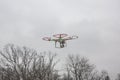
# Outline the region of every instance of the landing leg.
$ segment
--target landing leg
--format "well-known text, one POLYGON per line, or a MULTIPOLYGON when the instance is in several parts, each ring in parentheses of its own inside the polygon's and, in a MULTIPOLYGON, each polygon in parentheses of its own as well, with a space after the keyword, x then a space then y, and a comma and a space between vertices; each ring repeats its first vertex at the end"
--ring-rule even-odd
POLYGON ((57 43, 55 40, 55 46, 56 48, 56 43, 57 43))

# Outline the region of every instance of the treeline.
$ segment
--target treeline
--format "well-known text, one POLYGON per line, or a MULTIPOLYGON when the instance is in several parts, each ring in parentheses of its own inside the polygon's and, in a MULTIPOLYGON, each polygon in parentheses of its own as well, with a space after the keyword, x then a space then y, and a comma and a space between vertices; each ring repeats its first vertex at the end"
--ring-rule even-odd
MULTIPOLYGON (((94 65, 88 62, 90 61, 87 58, 79 56, 80 55, 68 55, 66 61, 64 68, 65 71, 64 71, 63 75, 61 75, 59 74, 59 70, 55 69, 56 64, 60 63, 59 62, 56 58, 57 55, 49 52, 50 53, 44 53, 46 52, 41 53, 37 52, 38 51, 26 47, 22 47, 16 46, 13 44, 7 44, 0 53, 0 80, 110 80, 110 78, 108 72, 104 70, 100 72, 96 70, 94 65)), ((117 79, 118 80, 120 80, 120 74, 117 79)))

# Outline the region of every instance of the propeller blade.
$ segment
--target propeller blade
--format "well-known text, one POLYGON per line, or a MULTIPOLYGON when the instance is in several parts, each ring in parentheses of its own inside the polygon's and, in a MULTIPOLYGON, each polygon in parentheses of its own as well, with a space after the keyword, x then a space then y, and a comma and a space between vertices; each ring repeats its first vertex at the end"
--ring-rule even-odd
POLYGON ((45 38, 41 38, 46 41, 51 41, 51 38, 49 37, 43 37, 45 38))
POLYGON ((62 38, 68 36, 67 34, 56 34, 54 35, 53 36, 53 37, 60 38, 62 38))

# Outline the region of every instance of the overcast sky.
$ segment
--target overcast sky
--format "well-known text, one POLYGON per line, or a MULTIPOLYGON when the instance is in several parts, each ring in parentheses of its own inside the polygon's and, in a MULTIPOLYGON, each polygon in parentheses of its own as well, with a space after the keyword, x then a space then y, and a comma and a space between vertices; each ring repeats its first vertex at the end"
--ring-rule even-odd
POLYGON ((2 47, 6 44, 8 43, 12 43, 21 46, 25 46, 36 49, 40 51, 49 51, 58 53, 58 54, 62 60, 60 61, 64 61, 63 59, 69 54, 79 54, 86 57, 90 59, 91 63, 95 64, 97 68, 97 69, 101 70, 103 69, 107 70, 110 74, 111 76, 115 77, 117 73, 120 73, 120 20, 120 0, 0 0, 0 47, 2 47), (59 33, 66 33, 71 36, 72 35, 78 35, 79 37, 78 39, 71 41, 68 42, 68 46, 66 48, 62 49, 58 49, 54 48, 54 43, 52 43, 46 42, 41 39, 42 37, 51 36, 54 34, 58 34, 59 33))

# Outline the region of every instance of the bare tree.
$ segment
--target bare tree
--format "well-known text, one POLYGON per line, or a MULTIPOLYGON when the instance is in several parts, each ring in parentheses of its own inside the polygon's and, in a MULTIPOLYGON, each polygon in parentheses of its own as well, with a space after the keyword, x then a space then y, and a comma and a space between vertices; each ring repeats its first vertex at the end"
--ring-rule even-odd
POLYGON ((107 71, 106 70, 102 70, 101 73, 100 78, 101 76, 101 80, 110 80, 110 78, 107 71))
POLYGON ((55 66, 57 62, 54 61, 54 59, 56 56, 56 54, 47 53, 49 54, 41 53, 36 53, 38 52, 32 49, 30 49, 26 47, 21 47, 23 48, 13 45, 14 44, 9 44, 5 46, 4 51, 1 51, 0 53, 2 57, 1 58, 1 65, 0 70, 1 68, 0 74, 1 80, 52 80, 53 77, 51 77, 54 73, 54 66, 55 66), (11 74, 12 73, 14 74, 11 74))
POLYGON ((74 56, 76 55, 68 55, 68 61, 67 59, 68 63, 67 61, 67 66, 72 74, 74 75, 72 76, 76 79, 74 80, 85 80, 83 79, 89 80, 91 74, 94 68, 94 65, 90 64, 88 59, 84 58, 86 57, 81 57, 78 55, 74 56))
MULTIPOLYGON (((101 72, 95 71, 95 66, 92 64, 90 64, 88 59, 84 57, 82 57, 78 55, 68 55, 66 66, 66 72, 63 77, 64 78, 60 78, 60 75, 58 74, 58 70, 55 69, 55 67, 58 62, 59 61, 55 59, 57 55, 50 52, 49 53, 43 52, 45 53, 39 53, 35 50, 25 47, 19 47, 12 44, 9 44, 4 47, 3 51, 0 51, 0 80, 110 80, 110 78, 107 71, 103 70, 101 72)), ((118 79, 116 80, 119 80, 119 76, 118 79)))
POLYGON ((120 80, 120 73, 118 73, 117 76, 116 80, 120 80))
POLYGON ((105 70, 103 70, 100 72, 96 70, 94 70, 91 75, 91 79, 89 80, 110 80, 110 78, 107 71, 105 70))
POLYGON ((30 67, 30 65, 32 61, 32 59, 33 59, 36 54, 37 56, 37 52, 36 51, 25 47, 21 48, 17 46, 12 45, 14 44, 9 44, 7 45, 6 45, 3 52, 0 52, 0 53, 2 56, 2 61, 5 61, 2 63, 6 65, 3 66, 7 67, 8 66, 13 70, 14 70, 15 73, 19 80, 27 80, 28 75, 30 67))

